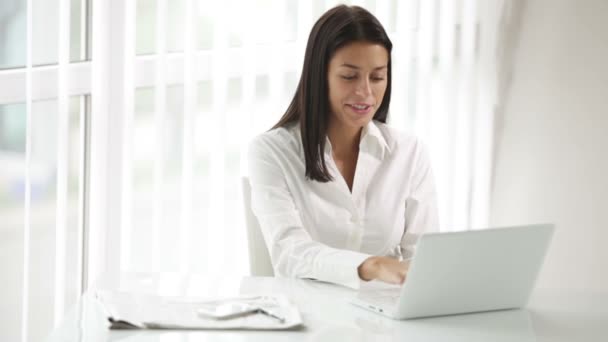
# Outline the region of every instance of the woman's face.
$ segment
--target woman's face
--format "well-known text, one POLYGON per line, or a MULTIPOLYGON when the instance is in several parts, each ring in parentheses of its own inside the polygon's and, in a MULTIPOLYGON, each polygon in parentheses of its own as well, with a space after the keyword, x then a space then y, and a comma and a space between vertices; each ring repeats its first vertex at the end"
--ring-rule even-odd
POLYGON ((330 125, 337 125, 344 129, 360 129, 370 122, 380 105, 387 87, 388 61, 388 52, 382 45, 366 42, 353 42, 337 50, 329 63, 328 72, 329 99, 331 112, 330 119, 330 125))

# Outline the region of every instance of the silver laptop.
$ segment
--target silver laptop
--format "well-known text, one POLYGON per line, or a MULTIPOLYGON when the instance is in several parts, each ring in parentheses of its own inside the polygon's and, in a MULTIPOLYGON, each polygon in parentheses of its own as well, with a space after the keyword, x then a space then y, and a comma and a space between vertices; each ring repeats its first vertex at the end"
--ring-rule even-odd
POLYGON ((406 319, 487 311, 520 308, 525 306, 533 288, 554 230, 553 224, 540 224, 523 226, 443 233, 430 233, 421 236, 409 269, 406 281, 402 287, 361 290, 352 303, 395 319, 406 319))

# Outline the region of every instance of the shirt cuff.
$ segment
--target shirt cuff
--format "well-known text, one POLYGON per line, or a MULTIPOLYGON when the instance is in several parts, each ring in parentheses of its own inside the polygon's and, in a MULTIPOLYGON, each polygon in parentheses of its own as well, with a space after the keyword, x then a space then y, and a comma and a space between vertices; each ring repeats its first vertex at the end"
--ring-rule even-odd
POLYGON ((357 290, 360 288, 362 280, 359 277, 358 272, 358 268, 370 255, 354 251, 333 249, 330 253, 334 255, 326 255, 321 258, 322 261, 316 265, 316 279, 338 284, 357 290))
POLYGON ((422 234, 417 234, 405 232, 404 236, 401 241, 400 245, 402 249, 402 254, 403 260, 408 260, 412 259, 415 253, 418 241, 421 235, 422 234))

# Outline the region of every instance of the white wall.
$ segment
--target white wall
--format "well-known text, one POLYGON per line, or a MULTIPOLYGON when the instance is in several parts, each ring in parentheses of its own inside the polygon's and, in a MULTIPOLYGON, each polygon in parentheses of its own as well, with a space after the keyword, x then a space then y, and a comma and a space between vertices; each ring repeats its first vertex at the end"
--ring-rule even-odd
MULTIPOLYGON (((511 85, 507 93, 503 115, 498 121, 492 204, 490 219, 493 226, 535 222, 553 222, 558 226, 539 282, 538 287, 608 292, 608 0, 529 0, 523 10, 520 29, 514 57, 514 71, 511 85)), ((517 246, 513 246, 513 252, 517 253, 517 246)))

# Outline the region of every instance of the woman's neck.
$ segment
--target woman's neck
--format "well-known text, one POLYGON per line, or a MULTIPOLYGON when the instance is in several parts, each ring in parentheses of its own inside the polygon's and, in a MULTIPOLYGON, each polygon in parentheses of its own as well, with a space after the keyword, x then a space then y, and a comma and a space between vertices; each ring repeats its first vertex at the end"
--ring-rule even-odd
POLYGON ((333 155, 338 158, 349 157, 358 154, 359 148, 360 136, 362 128, 352 129, 330 123, 328 128, 327 135, 331 143, 333 155))

